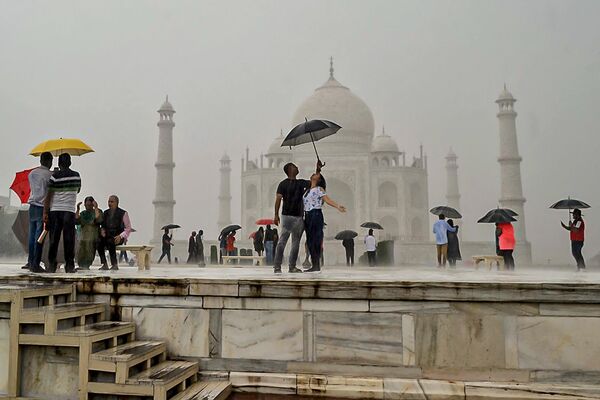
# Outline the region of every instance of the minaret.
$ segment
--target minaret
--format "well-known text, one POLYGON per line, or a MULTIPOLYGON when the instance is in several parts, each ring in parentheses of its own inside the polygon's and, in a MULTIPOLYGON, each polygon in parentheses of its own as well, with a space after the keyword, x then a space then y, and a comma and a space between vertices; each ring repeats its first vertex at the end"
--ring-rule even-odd
POLYGON ((448 154, 446 157, 447 187, 446 194, 446 201, 447 205, 459 211, 460 211, 460 196, 458 180, 458 176, 457 169, 458 171, 457 157, 451 147, 448 154))
POLYGON ((517 101, 507 89, 505 84, 502 92, 496 102, 499 107, 499 111, 497 115, 499 122, 499 155, 498 162, 500 163, 501 177, 501 186, 499 203, 501 208, 508 208, 518 213, 518 222, 514 223, 517 242, 524 243, 527 241, 526 237, 524 207, 525 199, 523 195, 520 167, 522 159, 519 155, 516 128, 516 118, 517 114, 514 110, 514 103, 517 101))
POLYGON ((218 200, 219 198, 219 212, 217 224, 218 224, 218 233, 226 226, 231 224, 231 200, 230 181, 231 169, 230 164, 231 160, 226 153, 220 160, 220 190, 218 200))
POLYGON ((175 112, 167 96, 165 101, 157 112, 159 113, 159 120, 157 124, 159 128, 159 134, 157 160, 155 164, 156 170, 156 188, 155 197, 153 202, 155 210, 154 217, 153 241, 157 243, 160 242, 161 234, 161 227, 174 222, 174 207, 175 203, 173 189, 173 172, 175 165, 173 161, 173 129, 175 125, 173 121, 173 116, 175 112))

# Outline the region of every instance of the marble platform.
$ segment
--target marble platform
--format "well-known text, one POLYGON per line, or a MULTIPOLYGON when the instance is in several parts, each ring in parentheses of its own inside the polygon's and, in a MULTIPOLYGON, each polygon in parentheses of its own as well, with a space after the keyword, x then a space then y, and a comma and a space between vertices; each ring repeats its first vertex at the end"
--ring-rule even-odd
MULTIPOLYGON (((139 337, 167 340, 170 354, 199 361, 202 370, 242 375, 261 374, 267 388, 293 379, 296 394, 340 396, 343 386, 362 385, 377 393, 387 392, 371 387, 386 387, 423 386, 415 397, 363 397, 368 398, 435 398, 421 395, 432 382, 456 382, 463 393, 476 393, 470 398, 486 398, 481 393, 496 393, 496 398, 530 398, 522 394, 535 386, 541 394, 548 392, 547 388, 595 387, 600 379, 600 272, 575 273, 571 267, 533 267, 510 273, 460 267, 455 270, 439 270, 434 267, 326 268, 319 274, 273 274, 269 267, 155 266, 147 273, 126 267, 117 272, 91 272, 72 274, 37 275, 25 273, 16 265, 0 265, 0 281, 75 282, 81 300, 103 301, 110 305, 113 318, 136 322, 139 337), (318 379, 324 379, 331 388, 328 393, 318 379)), ((55 364, 68 364, 69 360, 55 356, 55 364)), ((552 399, 570 395, 554 393, 552 399)), ((4 331, 0 319, 0 335, 4 331)))

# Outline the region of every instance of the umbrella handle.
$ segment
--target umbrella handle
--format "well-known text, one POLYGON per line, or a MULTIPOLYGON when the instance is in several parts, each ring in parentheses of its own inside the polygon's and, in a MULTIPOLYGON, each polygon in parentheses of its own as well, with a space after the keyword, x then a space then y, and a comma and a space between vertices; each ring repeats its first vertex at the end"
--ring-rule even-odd
MULTIPOLYGON (((318 154, 317 150, 312 133, 313 132, 309 132, 310 138, 311 136, 311 141, 313 145, 313 147, 315 151, 316 156, 318 161, 321 161, 318 154)), ((326 163, 322 163, 323 167, 325 164, 326 163)))

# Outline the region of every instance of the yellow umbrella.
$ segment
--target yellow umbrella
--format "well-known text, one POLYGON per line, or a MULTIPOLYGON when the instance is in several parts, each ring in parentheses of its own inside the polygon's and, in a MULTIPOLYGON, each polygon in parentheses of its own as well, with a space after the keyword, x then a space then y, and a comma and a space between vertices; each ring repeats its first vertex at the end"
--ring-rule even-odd
POLYGON ((45 141, 45 142, 39 144, 31 150, 30 155, 37 156, 41 155, 44 152, 50 152, 54 156, 59 156, 60 154, 67 153, 74 156, 79 156, 90 152, 94 152, 94 150, 82 141, 78 139, 59 138, 45 141))

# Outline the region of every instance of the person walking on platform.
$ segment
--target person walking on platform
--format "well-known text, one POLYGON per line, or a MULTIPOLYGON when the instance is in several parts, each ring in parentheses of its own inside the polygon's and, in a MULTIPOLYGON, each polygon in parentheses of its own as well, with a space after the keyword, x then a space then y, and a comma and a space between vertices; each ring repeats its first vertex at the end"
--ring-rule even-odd
POLYGON ((188 255, 187 264, 197 263, 197 251, 196 236, 197 236, 195 231, 193 231, 188 241, 188 255))
POLYGON ((168 263, 171 264, 171 246, 173 246, 172 241, 172 235, 173 234, 169 235, 169 229, 165 227, 164 232, 164 233, 162 237, 162 251, 161 255, 158 260, 158 265, 166 255, 168 263))
POLYGON ((448 249, 448 232, 456 232, 456 227, 450 226, 446 220, 444 214, 439 214, 439 219, 434 223, 433 228, 433 233, 435 234, 437 255, 438 267, 441 268, 445 267, 447 261, 448 249))
MULTIPOLYGON (((448 244, 448 250, 447 254, 448 262, 451 267, 456 267, 456 260, 462 260, 460 250, 458 234, 459 227, 456 225, 456 232, 449 231, 447 232, 448 244)), ((453 219, 449 219, 448 223, 451 227, 455 227, 453 219)))
POLYGON ((582 249, 584 245, 585 233, 585 224, 582 218, 581 209, 573 209, 573 221, 570 221, 568 226, 561 221, 561 226, 570 232, 571 248, 573 257, 575 258, 577 265, 577 271, 585 270, 586 265, 582 253, 582 249))
POLYGON ((346 265, 349 266, 353 266, 354 264, 354 239, 350 238, 342 240, 342 246, 343 246, 345 250, 346 260, 346 265))
POLYGON ((303 195, 304 215, 304 221, 306 233, 306 240, 311 257, 311 268, 303 272, 319 272, 322 261, 322 256, 324 233, 323 234, 324 225, 324 221, 322 209, 324 203, 325 203, 337 209, 344 214, 346 211, 345 207, 334 202, 326 193, 326 183, 319 173, 316 173, 311 176, 310 184, 311 183, 310 189, 303 195))
POLYGON ((501 255, 504 260, 505 270, 514 270, 515 266, 513 255, 513 253, 515 246, 515 238, 514 229, 513 225, 509 222, 502 222, 497 224, 496 232, 499 242, 499 247, 501 255))
POLYGON ((119 198, 115 194, 108 197, 108 209, 104 211, 98 250, 102 266, 99 270, 109 270, 106 258, 105 251, 108 250, 111 264, 110 270, 118 270, 118 260, 116 250, 116 246, 126 242, 132 230, 129 215, 127 211, 119 207, 119 198))
POLYGON ((366 249, 368 259, 368 263, 370 267, 375 267, 377 263, 376 258, 376 250, 377 244, 376 239, 373 234, 373 229, 369 229, 368 234, 365 238, 364 241, 366 249))
POLYGON ((262 226, 256 231, 253 241, 254 250, 255 250, 258 256, 262 256, 264 251, 264 243, 263 245, 264 237, 264 230, 262 226))
MULTIPOLYGON (((283 168, 287 178, 280 182, 277 188, 274 211, 274 224, 279 225, 281 221, 281 235, 275 250, 274 267, 274 273, 281 273, 281 266, 286 245, 291 234, 292 240, 291 248, 288 260, 289 273, 302 273, 301 269, 296 268, 296 264, 298 256, 300 243, 304 229, 303 210, 303 194, 310 189, 310 181, 302 179, 296 179, 299 172, 298 167, 292 163, 287 163, 283 168), (283 204, 281 219, 279 214, 282 200, 283 204)), ((321 161, 317 161, 316 173, 320 175, 322 165, 321 161)))
POLYGON ((33 272, 46 272, 40 266, 43 248, 43 243, 38 243, 37 241, 43 231, 44 223, 43 224, 44 202, 47 195, 49 182, 52 175, 50 169, 52 166, 53 158, 52 154, 48 152, 43 152, 40 157, 40 166, 34 169, 29 173, 28 178, 30 190, 29 205, 29 225, 28 248, 28 262, 22 269, 28 269, 33 272))
POLYGON ((197 261, 200 267, 201 266, 205 266, 204 248, 203 239, 203 230, 199 229, 198 234, 196 236, 196 249, 197 261))
POLYGON ((63 240, 65 264, 65 272, 70 273, 75 272, 75 221, 76 199, 81 187, 81 181, 80 174, 70 168, 71 164, 71 155, 64 153, 59 156, 58 162, 59 170, 53 172, 48 185, 48 193, 45 199, 43 219, 45 223, 48 223, 50 236, 49 261, 48 272, 56 272, 57 266, 57 253, 60 239, 62 234, 63 240))
POLYGON ((266 260, 267 265, 272 265, 274 256, 274 239, 275 233, 273 229, 272 229, 270 225, 266 225, 264 236, 264 244, 266 260))

